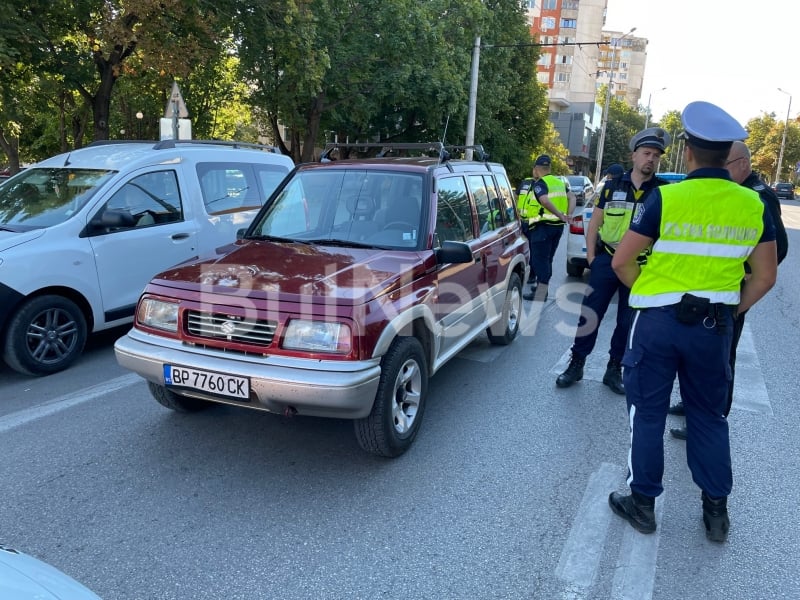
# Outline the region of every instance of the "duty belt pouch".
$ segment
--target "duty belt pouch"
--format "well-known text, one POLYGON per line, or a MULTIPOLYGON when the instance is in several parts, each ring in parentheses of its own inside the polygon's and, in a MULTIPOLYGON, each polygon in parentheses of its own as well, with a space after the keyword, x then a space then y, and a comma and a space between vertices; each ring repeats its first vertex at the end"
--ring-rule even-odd
POLYGON ((690 325, 695 325, 701 323, 709 315, 710 301, 709 299, 695 296, 687 293, 683 295, 681 300, 677 305, 677 313, 676 317, 679 322, 690 325))

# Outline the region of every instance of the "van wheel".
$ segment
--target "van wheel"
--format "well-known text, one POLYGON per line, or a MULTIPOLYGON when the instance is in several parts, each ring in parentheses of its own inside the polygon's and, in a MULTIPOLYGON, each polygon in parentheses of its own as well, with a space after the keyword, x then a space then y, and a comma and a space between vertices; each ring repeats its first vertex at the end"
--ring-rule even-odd
POLYGON ((162 406, 175 411, 184 413, 201 411, 209 407, 214 403, 208 401, 182 396, 175 393, 163 386, 148 381, 148 387, 151 394, 162 406))
POLYGON ((4 358, 9 367, 22 374, 37 376, 53 374, 69 367, 82 353, 87 337, 87 326, 85 317, 76 304, 65 297, 53 295, 47 295, 32 298, 24 303, 10 320, 5 341, 4 358))
POLYGON ((520 325, 520 319, 522 312, 522 284, 520 278, 516 273, 512 273, 510 277, 509 283, 504 303, 501 319, 487 329, 487 334, 491 343, 497 345, 508 345, 515 339, 519 331, 520 325))
POLYGON ((373 454, 386 457, 396 457, 404 453, 413 443, 420 426, 426 402, 428 385, 428 367, 424 351, 419 341, 411 337, 396 338, 382 360, 380 382, 371 413, 365 418, 354 421, 355 434, 362 449, 373 454))

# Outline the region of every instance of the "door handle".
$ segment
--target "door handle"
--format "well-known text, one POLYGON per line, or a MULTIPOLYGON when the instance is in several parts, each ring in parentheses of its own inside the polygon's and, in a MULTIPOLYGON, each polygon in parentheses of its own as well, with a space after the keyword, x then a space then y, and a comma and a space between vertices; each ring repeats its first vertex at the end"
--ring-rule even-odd
POLYGON ((191 234, 183 232, 185 233, 177 233, 172 235, 170 239, 177 240, 186 239, 190 237, 190 235, 191 234))

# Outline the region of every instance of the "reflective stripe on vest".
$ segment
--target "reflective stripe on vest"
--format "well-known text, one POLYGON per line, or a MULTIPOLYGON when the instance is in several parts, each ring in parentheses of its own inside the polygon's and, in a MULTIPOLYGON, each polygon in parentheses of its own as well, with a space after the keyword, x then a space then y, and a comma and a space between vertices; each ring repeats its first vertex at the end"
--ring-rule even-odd
POLYGON ((639 308, 665 306, 678 303, 685 292, 707 298, 713 303, 739 304, 741 282, 744 276, 744 262, 759 242, 763 231, 763 216, 764 206, 757 193, 732 181, 713 178, 696 178, 660 188, 662 203, 659 237, 654 243, 652 253, 632 287, 629 300, 630 307, 639 308))
MULTIPOLYGON (((568 200, 566 187, 563 181, 552 175, 545 175, 542 179, 548 187, 548 192, 547 196, 549 201, 562 213, 566 213, 568 206, 568 200)), ((543 207, 543 213, 540 221, 562 224, 563 222, 553 213, 543 207)))

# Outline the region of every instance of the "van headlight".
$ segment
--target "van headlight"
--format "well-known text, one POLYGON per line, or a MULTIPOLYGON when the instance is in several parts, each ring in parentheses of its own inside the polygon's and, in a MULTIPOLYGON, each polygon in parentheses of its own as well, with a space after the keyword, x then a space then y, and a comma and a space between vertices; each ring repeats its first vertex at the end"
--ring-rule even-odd
POLYGON ((283 349, 347 354, 352 350, 352 335, 350 326, 343 323, 316 321, 301 319, 292 319, 287 326, 283 339, 282 345, 283 349))
POLYGON ((137 322, 143 325, 150 327, 172 332, 177 332, 178 320, 178 312, 179 304, 175 302, 170 302, 154 298, 143 298, 139 304, 137 312, 137 322))

